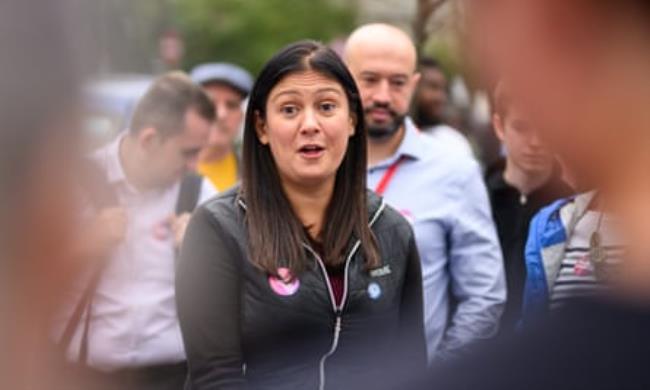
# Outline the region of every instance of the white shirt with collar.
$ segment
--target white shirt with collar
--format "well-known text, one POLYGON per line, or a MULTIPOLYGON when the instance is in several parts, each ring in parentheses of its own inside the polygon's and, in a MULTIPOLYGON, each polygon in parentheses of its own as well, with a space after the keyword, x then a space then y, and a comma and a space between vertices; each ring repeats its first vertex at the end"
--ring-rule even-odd
MULTIPOLYGON (((92 314, 88 336, 88 365, 104 371, 181 362, 186 359, 176 310, 175 295, 175 250, 173 233, 167 221, 175 212, 175 208, 180 189, 180 181, 165 189, 141 193, 128 183, 119 156, 119 147, 124 135, 115 141, 94 153, 93 158, 106 173, 109 184, 115 191, 120 206, 126 210, 128 222, 125 240, 115 249, 104 270, 93 299, 92 314)), ((218 193, 209 180, 203 179, 199 199, 200 204, 218 193)), ((76 360, 81 336, 81 325, 71 344, 70 357, 76 360)))

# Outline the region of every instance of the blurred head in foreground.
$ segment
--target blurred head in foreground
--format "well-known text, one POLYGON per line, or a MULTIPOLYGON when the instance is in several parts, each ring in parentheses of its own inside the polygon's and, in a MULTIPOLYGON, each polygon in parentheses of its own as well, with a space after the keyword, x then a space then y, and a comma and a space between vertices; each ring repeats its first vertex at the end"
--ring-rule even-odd
POLYGON ((2 123, 0 134, 0 204, 2 219, 0 226, 0 341, 0 388, 24 389, 29 388, 50 388, 54 386, 47 374, 50 363, 46 349, 46 320, 55 308, 63 288, 75 272, 66 255, 73 237, 71 228, 73 203, 72 184, 76 177, 78 136, 77 109, 77 86, 81 71, 78 61, 81 49, 70 41, 73 27, 78 27, 66 2, 10 0, 0 6, 0 47, 4 48, 0 66, 0 116, 2 123))
POLYGON ((648 44, 650 37, 650 3, 644 0, 601 1, 583 0, 570 1, 556 0, 494 0, 468 3, 470 12, 469 24, 472 50, 479 55, 486 73, 508 74, 513 97, 529 110, 531 121, 542 130, 542 136, 574 176, 580 188, 600 188, 605 204, 623 217, 627 237, 634 244, 623 277, 628 287, 650 297, 650 262, 650 249, 645 238, 650 224, 650 206, 647 201, 650 191, 650 81, 650 51, 648 44), (641 257, 646 261, 633 261, 641 257))

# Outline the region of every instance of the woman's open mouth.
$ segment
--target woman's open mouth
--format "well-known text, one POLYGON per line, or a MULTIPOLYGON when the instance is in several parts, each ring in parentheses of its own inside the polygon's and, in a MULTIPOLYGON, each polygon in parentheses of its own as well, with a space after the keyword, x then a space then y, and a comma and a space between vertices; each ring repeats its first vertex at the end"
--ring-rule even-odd
POLYGON ((319 158, 324 152, 325 148, 319 145, 313 144, 308 144, 310 145, 306 145, 302 146, 299 150, 299 153, 302 157, 310 159, 319 158))

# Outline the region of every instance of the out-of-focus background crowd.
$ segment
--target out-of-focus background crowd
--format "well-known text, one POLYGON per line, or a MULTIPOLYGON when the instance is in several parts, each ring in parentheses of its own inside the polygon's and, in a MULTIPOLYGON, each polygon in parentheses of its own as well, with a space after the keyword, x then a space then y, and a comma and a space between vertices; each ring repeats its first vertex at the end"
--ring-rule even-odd
POLYGON ((487 88, 472 72, 472 64, 464 57, 460 44, 467 32, 463 24, 463 9, 458 1, 349 1, 319 0, 310 2, 296 1, 271 1, 265 2, 243 1, 159 1, 155 2, 101 1, 89 18, 95 40, 94 74, 89 86, 91 110, 98 115, 88 118, 88 132, 94 144, 103 142, 125 127, 136 100, 145 90, 155 75, 174 69, 190 70, 196 65, 208 62, 225 62, 235 64, 255 75, 272 54, 289 42, 307 38, 320 40, 342 53, 346 38, 355 27, 370 22, 382 21, 395 25, 412 34, 419 56, 433 59, 431 67, 438 70, 428 83, 431 90, 430 102, 444 121, 468 137, 474 151, 484 164, 491 164, 499 157, 500 149, 490 127, 490 115, 487 88))
MULTIPOLYGON (((527 388, 529 384, 523 365, 539 376, 564 364, 569 350, 576 367, 566 374, 567 384, 584 383, 599 389, 586 370, 591 366, 621 378, 622 388, 645 388, 650 385, 637 369, 643 350, 650 346, 648 335, 631 342, 639 324, 648 324, 650 269, 648 245, 650 126, 649 49, 650 13, 643 1, 589 1, 497 0, 474 2, 455 0, 128 0, 4 0, 0 7, 0 313, 0 388, 7 389, 75 388, 72 383, 104 383, 107 377, 130 384, 150 381, 149 388, 171 388, 154 382, 170 373, 186 377, 174 300, 174 266, 190 214, 197 203, 234 187, 241 177, 241 144, 247 101, 259 71, 278 50, 297 40, 314 39, 333 49, 354 72, 362 67, 346 46, 348 37, 361 26, 385 23, 408 34, 417 55, 412 72, 421 75, 412 90, 394 92, 385 103, 372 96, 370 85, 360 84, 361 99, 397 112, 401 135, 386 164, 370 160, 368 182, 413 225, 421 261, 426 345, 433 376, 413 377, 413 388, 436 386, 436 363, 462 368, 467 348, 504 339, 506 346, 488 350, 504 356, 503 366, 496 360, 482 366, 469 358, 468 388, 527 388), (164 148, 148 154, 139 123, 177 124, 197 131, 207 122, 211 132, 201 144, 184 145, 183 160, 173 161, 178 151, 164 148), (569 318, 566 327, 552 322, 531 341, 524 338, 525 352, 507 341, 533 330, 572 301, 609 293, 608 306, 569 318), (178 98, 201 114, 190 125, 184 108, 180 120, 160 107, 178 98), (97 271, 86 263, 109 253, 116 265, 97 271), (206 183, 194 191, 188 174, 189 200, 184 198, 187 170, 206 183), (176 188, 141 197, 135 187, 176 188), (165 221, 151 219, 164 206, 173 211, 165 221), (400 166, 401 152, 422 164, 400 166), (428 157, 426 145, 434 145, 431 155, 449 157, 444 163, 428 157), (90 380, 77 363, 98 372, 90 380), (162 257, 168 268, 152 273, 162 257), (101 174, 88 161, 89 156, 101 165, 101 174), (215 106, 203 107, 203 92, 215 106), (394 183, 384 195, 381 182, 394 183), (611 362, 613 353, 628 363, 611 362), (607 355, 592 366, 590 358, 607 355), (453 187, 468 177, 462 190, 453 187), (597 340, 610 341, 599 350, 597 340), (164 296, 157 302, 142 298, 164 296)), ((463 382, 444 377, 438 388, 451 388, 463 382)))

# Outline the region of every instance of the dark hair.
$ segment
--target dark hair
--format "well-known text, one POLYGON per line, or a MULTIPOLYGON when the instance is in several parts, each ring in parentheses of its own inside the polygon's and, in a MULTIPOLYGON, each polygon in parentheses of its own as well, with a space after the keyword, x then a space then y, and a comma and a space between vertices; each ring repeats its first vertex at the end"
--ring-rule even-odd
POLYGON ((182 132, 185 125, 185 117, 188 110, 193 109, 202 117, 210 122, 214 121, 216 115, 214 105, 211 100, 201 87, 193 83, 191 79, 184 73, 179 71, 173 71, 157 78, 136 106, 131 123, 131 131, 136 133, 146 127, 153 127, 164 136, 168 136, 182 132))
POLYGON ((279 174, 269 147, 259 141, 256 130, 257 117, 265 118, 268 97, 273 87, 290 74, 312 70, 338 82, 346 93, 351 113, 356 119, 355 134, 350 138, 345 156, 336 174, 335 185, 331 201, 327 209, 322 233, 324 257, 324 262, 329 265, 337 265, 344 262, 343 257, 352 236, 359 239, 367 267, 376 267, 380 261, 374 236, 368 224, 366 177, 367 157, 367 138, 359 92, 352 76, 340 58, 330 49, 318 42, 306 40, 291 44, 280 51, 264 66, 252 89, 245 119, 242 162, 243 168, 241 193, 246 203, 246 218, 251 260, 258 267, 274 275, 279 267, 288 267, 295 275, 304 270, 306 265, 303 244, 307 237, 304 227, 295 214, 282 188, 279 174))
POLYGON ((441 65, 437 60, 432 57, 428 57, 422 56, 418 61, 418 68, 421 69, 426 68, 430 68, 442 70, 442 66, 441 65))

